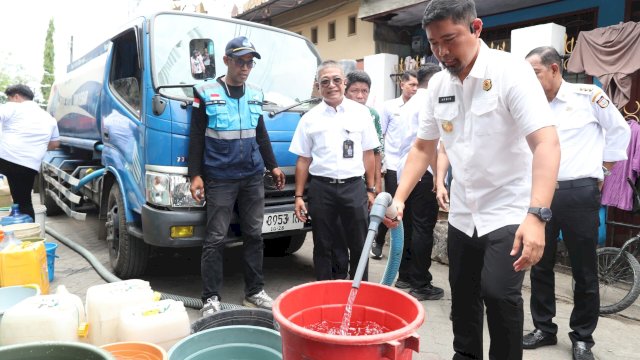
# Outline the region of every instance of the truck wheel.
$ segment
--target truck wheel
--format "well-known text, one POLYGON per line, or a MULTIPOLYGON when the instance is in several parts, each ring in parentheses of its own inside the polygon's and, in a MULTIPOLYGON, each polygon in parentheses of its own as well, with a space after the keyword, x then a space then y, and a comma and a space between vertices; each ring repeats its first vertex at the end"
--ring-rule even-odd
POLYGON ((282 237, 264 240, 265 244, 265 248, 264 252, 265 256, 275 257, 288 255, 294 253, 300 249, 304 243, 305 238, 307 234, 298 234, 292 236, 286 237, 282 237))
POLYGON ((46 207, 46 212, 48 216, 53 216, 58 215, 63 213, 62 209, 58 206, 54 199, 50 196, 47 193, 48 186, 45 182, 42 172, 40 172, 38 176, 39 190, 40 203, 46 207))
POLYGON ((115 275, 124 279, 136 277, 143 274, 146 269, 150 247, 141 239, 137 239, 127 232, 123 197, 117 184, 114 184, 111 188, 108 199, 107 218, 105 223, 106 233, 106 239, 109 251, 110 263, 115 275))

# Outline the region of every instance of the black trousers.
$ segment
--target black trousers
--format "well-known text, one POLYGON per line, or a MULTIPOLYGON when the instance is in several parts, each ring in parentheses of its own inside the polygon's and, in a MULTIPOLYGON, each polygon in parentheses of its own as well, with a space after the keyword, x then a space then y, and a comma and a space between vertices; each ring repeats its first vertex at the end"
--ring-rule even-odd
POLYGON ((18 204, 21 212, 30 216, 35 220, 35 215, 31 198, 31 193, 35 178, 38 173, 36 170, 1 159, 0 160, 0 174, 3 174, 7 179, 9 184, 11 195, 15 204, 18 204))
MULTIPOLYGON (((397 179, 397 172, 392 170, 387 170, 384 176, 384 191, 388 193, 393 197, 394 196, 398 186, 397 179)), ((384 224, 380 224, 377 235, 375 241, 378 245, 383 246, 385 243, 385 239, 388 229, 384 224)), ((404 231, 407 233, 407 230, 404 231)), ((406 238, 405 241, 406 244, 406 238)))
POLYGON ((436 196, 432 191, 433 185, 433 176, 427 171, 417 184, 405 202, 405 206, 403 219, 404 235, 403 257, 400 265, 398 279, 409 283, 414 288, 421 288, 431 284, 432 276, 429 270, 431 265, 431 257, 434 239, 433 232, 437 221, 438 207, 436 196))
POLYGON ((522 344, 524 315, 521 288, 525 272, 515 272, 512 265, 519 256, 509 256, 518 225, 508 225, 480 237, 475 232, 472 238, 449 224, 448 237, 449 277, 452 294, 452 313, 454 340, 453 345, 455 353, 453 359, 483 359, 483 319, 485 305, 489 332, 491 338, 489 356, 493 360, 513 360, 522 359, 522 344))
POLYGON ((237 180, 231 180, 205 179, 207 207, 207 233, 202 246, 201 273, 203 285, 202 299, 206 304, 206 299, 215 295, 221 298, 220 294, 223 284, 223 274, 225 239, 227 235, 234 207, 237 202, 240 227, 243 237, 244 280, 245 284, 244 291, 246 296, 251 296, 263 290, 264 285, 263 270, 263 257, 264 245, 262 237, 262 226, 264 214, 264 190, 263 175, 260 174, 237 180))
POLYGON ((569 335, 572 342, 581 341, 593 345, 594 341, 592 335, 597 325, 600 305, 596 250, 598 237, 600 195, 596 179, 589 185, 556 190, 551 207, 553 214, 552 220, 546 225, 546 244, 542 260, 532 268, 530 277, 532 289, 530 305, 534 326, 544 332, 556 334, 558 329, 553 322, 556 312, 554 268, 559 231, 563 232, 563 238, 569 254, 573 277, 575 281, 574 304, 569 323, 572 330, 569 335))
MULTIPOLYGON (((349 250, 349 275, 353 280, 368 230, 368 211, 366 189, 363 181, 357 181, 339 184, 331 184, 312 177, 308 189, 308 209, 312 224, 312 231, 314 244, 313 257, 315 275, 317 280, 331 280, 333 276, 332 271, 332 249, 334 243, 346 243, 349 250)), ((368 280, 368 267, 366 268, 362 280, 368 280)))

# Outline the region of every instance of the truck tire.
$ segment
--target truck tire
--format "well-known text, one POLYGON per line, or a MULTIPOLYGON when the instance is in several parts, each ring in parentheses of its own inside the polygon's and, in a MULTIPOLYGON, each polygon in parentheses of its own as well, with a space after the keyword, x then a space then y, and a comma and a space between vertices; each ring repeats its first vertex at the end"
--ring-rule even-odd
POLYGON ((58 215, 63 213, 63 211, 57 204, 53 198, 47 194, 48 187, 44 179, 42 172, 40 172, 38 176, 39 191, 40 203, 46 207, 47 216, 53 216, 58 215))
POLYGON ((108 197, 107 206, 107 218, 105 224, 107 246, 108 244, 110 263, 115 275, 123 279, 133 278, 141 275, 145 272, 148 260, 150 249, 148 245, 141 239, 137 239, 128 233, 124 208, 124 203, 123 198, 117 183, 112 186, 108 197))
POLYGON ((300 249, 304 243, 305 238, 307 234, 298 234, 293 236, 268 239, 264 239, 265 247, 264 252, 265 256, 276 257, 288 255, 294 253, 300 249))

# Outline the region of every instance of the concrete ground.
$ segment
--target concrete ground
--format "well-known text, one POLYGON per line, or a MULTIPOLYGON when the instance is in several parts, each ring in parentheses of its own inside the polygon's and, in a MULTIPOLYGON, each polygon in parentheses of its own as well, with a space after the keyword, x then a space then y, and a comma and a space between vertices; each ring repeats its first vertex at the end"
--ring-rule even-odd
MULTIPOLYGON (((426 312, 426 320, 419 330, 420 340, 420 354, 415 354, 414 359, 424 360, 451 359, 453 355, 451 323, 448 318, 451 301, 451 296, 447 281, 448 267, 434 262, 432 269, 434 284, 446 289, 443 300, 422 302, 426 312)), ((163 252, 150 259, 149 273, 141 278, 150 282, 155 290, 187 296, 200 297, 199 251, 182 251, 178 252, 163 252)), ((594 336, 597 343, 593 350, 597 359, 640 359, 638 342, 640 338, 640 304, 637 302, 628 309, 615 315, 601 317, 594 336)), ((274 298, 284 291, 296 285, 314 280, 312 268, 312 242, 309 236, 303 248, 293 255, 285 257, 265 257, 264 268, 266 285, 265 290, 274 298)), ((63 283, 69 291, 83 298, 89 286, 105 283, 88 263, 72 250, 61 244, 57 252, 55 279, 52 284, 53 289, 63 283)), ((572 305, 570 276, 562 273, 556 275, 557 299, 557 314, 556 321, 559 327, 558 345, 525 351, 524 359, 571 359, 571 344, 567 334, 570 330, 568 324, 572 305)), ((47 228, 54 229, 90 250, 102 263, 108 266, 108 253, 105 242, 98 240, 98 222, 95 215, 89 215, 84 222, 71 219, 65 216, 47 217, 46 222, 47 228)), ((243 295, 243 285, 240 246, 226 249, 225 280, 222 296, 224 302, 241 303, 243 295)), ((370 260, 370 281, 380 281, 386 265, 386 255, 383 260, 370 260)), ((533 329, 529 307, 530 288, 527 279, 523 291, 525 306, 525 333, 533 329)), ((489 337, 485 326, 484 340, 485 358, 489 347, 489 337)), ((198 318, 197 310, 188 309, 191 321, 198 318)))

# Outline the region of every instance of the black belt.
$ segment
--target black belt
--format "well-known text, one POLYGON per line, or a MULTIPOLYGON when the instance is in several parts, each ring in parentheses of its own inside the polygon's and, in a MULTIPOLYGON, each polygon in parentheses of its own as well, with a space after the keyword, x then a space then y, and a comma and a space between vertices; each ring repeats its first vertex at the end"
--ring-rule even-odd
POLYGON ((599 181, 595 178, 583 178, 579 179, 562 181, 558 181, 555 188, 558 189, 565 189, 583 187, 593 185, 597 185, 597 181, 599 181))
POLYGON ((329 177, 317 176, 313 175, 312 178, 320 181, 326 183, 334 184, 338 184, 351 183, 357 181, 363 181, 363 179, 361 176, 342 179, 330 178, 329 177))

